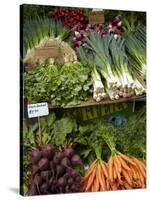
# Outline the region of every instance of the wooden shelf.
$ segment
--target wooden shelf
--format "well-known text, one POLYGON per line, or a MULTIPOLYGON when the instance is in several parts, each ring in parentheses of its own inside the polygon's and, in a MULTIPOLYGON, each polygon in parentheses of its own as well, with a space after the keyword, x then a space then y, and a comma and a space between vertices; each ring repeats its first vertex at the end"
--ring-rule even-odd
POLYGON ((70 108, 78 108, 92 106, 100 105, 105 104, 111 104, 125 102, 129 101, 133 101, 140 100, 142 98, 147 97, 144 95, 142 96, 135 96, 128 98, 121 98, 117 100, 111 100, 106 98, 106 99, 99 102, 97 102, 92 98, 94 97, 89 97, 87 101, 83 102, 82 103, 78 105, 66 106, 56 106, 49 104, 49 108, 52 109, 57 108, 61 108, 65 109, 70 108))

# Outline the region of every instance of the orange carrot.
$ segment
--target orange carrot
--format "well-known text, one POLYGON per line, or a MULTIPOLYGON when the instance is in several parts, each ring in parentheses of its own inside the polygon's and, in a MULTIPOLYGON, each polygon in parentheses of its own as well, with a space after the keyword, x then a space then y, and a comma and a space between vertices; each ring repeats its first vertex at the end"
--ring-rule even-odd
POLYGON ((94 169, 90 177, 89 177, 87 185, 85 191, 89 190, 89 189, 92 185, 95 178, 95 176, 96 170, 94 169))
MULTIPOLYGON (((114 156, 114 171, 116 171, 116 179, 118 176, 119 181, 121 178, 120 173, 120 169, 118 167, 116 160, 116 156, 114 156)), ((115 177, 114 176, 114 178, 115 178, 115 177)))
POLYGON ((138 168, 139 168, 139 170, 143 177, 147 176, 146 175, 146 172, 144 170, 142 165, 141 167, 141 162, 137 159, 135 158, 133 159, 135 163, 136 163, 138 168))
POLYGON ((98 175, 99 183, 101 187, 101 190, 104 191, 105 189, 104 180, 104 176, 102 176, 102 169, 100 164, 99 162, 97 167, 98 173, 98 175))
POLYGON ((126 170, 122 170, 122 173, 125 179, 128 183, 130 185, 132 185, 132 181, 130 176, 126 170))
POLYGON ((133 159, 131 159, 127 156, 123 154, 120 153, 120 155, 124 160, 132 165, 136 166, 136 164, 131 160, 133 159))
POLYGON ((119 172, 121 173, 122 168, 121 170, 121 164, 119 158, 118 154, 117 156, 116 154, 115 158, 118 169, 119 172))
POLYGON ((111 159, 113 158, 109 159, 108 166, 108 171, 110 182, 113 182, 113 159, 111 159))
POLYGON ((101 167, 103 172, 105 176, 105 178, 108 178, 108 169, 106 163, 103 161, 101 161, 101 167))
POLYGON ((129 166, 124 159, 120 156, 118 156, 119 162, 120 160, 121 167, 127 170, 130 170, 129 166))
POLYGON ((95 160, 91 165, 83 179, 84 181, 87 180, 88 180, 92 173, 95 166, 95 164, 97 160, 95 160))
POLYGON ((99 173, 97 168, 96 170, 95 183, 95 191, 99 191, 100 184, 99 183, 99 173))

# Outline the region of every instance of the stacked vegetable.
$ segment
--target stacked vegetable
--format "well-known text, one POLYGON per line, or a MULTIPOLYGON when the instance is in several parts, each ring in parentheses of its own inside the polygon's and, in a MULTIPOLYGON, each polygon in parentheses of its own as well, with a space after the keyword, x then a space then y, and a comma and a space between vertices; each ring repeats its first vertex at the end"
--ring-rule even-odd
MULTIPOLYGON (((131 36, 128 35, 125 39, 119 36, 115 39, 113 35, 101 36, 97 33, 91 32, 84 45, 84 47, 77 48, 78 57, 84 65, 88 65, 92 68, 93 80, 93 98, 98 102, 108 96, 112 100, 118 99, 123 96, 124 98, 129 97, 136 95, 136 96, 144 94, 146 91, 146 85, 144 81, 140 76, 144 74, 146 55, 145 49, 147 44, 143 42, 137 42, 138 47, 131 47, 130 45, 132 44, 129 39, 130 39, 136 43, 134 39, 135 36, 131 36), (131 65, 131 59, 134 60, 134 63, 139 63, 135 66, 133 63, 133 61, 131 65), (128 57, 127 51, 131 51, 128 57), (138 51, 138 53, 135 52, 138 51)), ((141 31, 143 39, 145 33, 141 31)), ((138 30, 135 34, 136 35, 138 32, 138 30)))
POLYGON ((50 194, 61 193, 80 192, 80 186, 81 176, 75 168, 77 166, 82 164, 81 161, 80 157, 76 154, 75 154, 73 149, 71 148, 66 148, 61 151, 56 150, 52 144, 46 144, 48 145, 43 145, 41 146, 37 149, 31 152, 32 172, 32 178, 29 193, 27 194, 31 195, 50 194))

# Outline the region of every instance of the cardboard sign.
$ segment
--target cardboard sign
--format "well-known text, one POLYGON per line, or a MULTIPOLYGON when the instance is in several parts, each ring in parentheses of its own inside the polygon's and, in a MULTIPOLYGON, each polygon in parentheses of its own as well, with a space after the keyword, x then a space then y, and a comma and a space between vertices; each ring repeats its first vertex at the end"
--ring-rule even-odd
POLYGON ((94 11, 90 13, 89 18, 89 23, 92 24, 103 24, 104 22, 104 12, 102 11, 94 11))
POLYGON ((46 59, 50 58, 54 58, 58 57, 60 52, 59 53, 59 49, 58 46, 47 46, 43 47, 35 48, 35 56, 39 58, 40 59, 41 58, 46 60, 46 59))
POLYGON ((49 114, 48 103, 44 103, 46 102, 43 103, 29 104, 28 105, 27 109, 28 107, 28 117, 31 118, 45 116, 49 114))

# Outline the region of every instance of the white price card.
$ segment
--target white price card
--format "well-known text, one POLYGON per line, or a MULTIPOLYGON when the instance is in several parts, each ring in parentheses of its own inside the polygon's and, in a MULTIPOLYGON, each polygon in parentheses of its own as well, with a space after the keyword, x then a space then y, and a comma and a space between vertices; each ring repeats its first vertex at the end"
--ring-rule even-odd
POLYGON ((30 104, 29 103, 27 107, 28 109, 28 117, 31 118, 43 116, 45 116, 49 114, 48 103, 44 103, 46 102, 42 103, 30 104))

